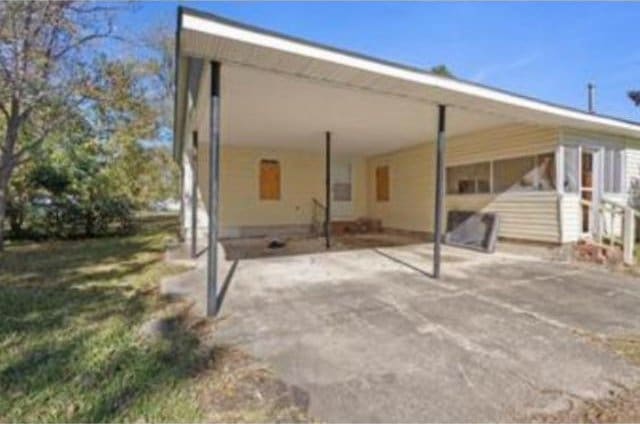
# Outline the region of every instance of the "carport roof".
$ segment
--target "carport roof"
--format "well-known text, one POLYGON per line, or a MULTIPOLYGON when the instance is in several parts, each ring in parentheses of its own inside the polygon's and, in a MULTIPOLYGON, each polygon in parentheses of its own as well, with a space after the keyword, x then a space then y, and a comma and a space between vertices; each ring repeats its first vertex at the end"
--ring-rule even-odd
MULTIPOLYGON (((443 104, 459 112, 458 126, 460 131, 512 122, 518 122, 558 127, 566 127, 630 137, 640 138, 640 123, 587 112, 555 104, 470 82, 436 75, 424 70, 318 44, 233 21, 211 14, 179 6, 176 51, 176 83, 175 134, 183 135, 186 100, 188 87, 186 57, 217 61, 248 75, 257 72, 274 76, 322 84, 329 89, 345 88, 354 93, 377 94, 378 98, 397 103, 392 106, 413 104, 417 113, 427 113, 425 121, 435 121, 434 105, 443 104)), ((174 147, 177 156, 181 150, 182 137, 176 137, 174 147)), ((432 130, 433 125, 425 125, 419 129, 426 134, 432 130)), ((250 137, 254 134, 238 132, 237 138, 250 137)), ((238 109, 245 110, 248 103, 237 104, 238 109)), ((264 85, 265 80, 254 81, 254 86, 264 85)), ((393 133, 388 133, 384 143, 388 143, 393 133)), ((407 131, 406 139, 415 135, 407 131)), ((355 122, 349 122, 345 127, 353 126, 355 122)), ((262 110, 278 109, 266 107, 262 110)), ((227 127, 223 119, 223 130, 227 127)), ((375 151, 375 140, 371 146, 375 151)))

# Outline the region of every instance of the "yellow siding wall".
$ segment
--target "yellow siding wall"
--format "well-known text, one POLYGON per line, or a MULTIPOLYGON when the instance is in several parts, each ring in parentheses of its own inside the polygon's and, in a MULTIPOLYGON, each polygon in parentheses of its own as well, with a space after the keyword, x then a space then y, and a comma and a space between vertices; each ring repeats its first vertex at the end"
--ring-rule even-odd
MULTIPOLYGON (((384 227, 407 230, 432 232, 434 189, 435 185, 433 143, 425 144, 410 149, 370 158, 367 165, 369 188, 368 195, 369 215, 381 219, 384 227), (375 168, 381 165, 389 165, 391 177, 390 202, 376 202, 375 197, 375 168)), ((446 195, 446 208, 498 212, 501 217, 500 237, 551 242, 559 242, 558 205, 556 192, 539 193, 505 193, 498 195, 446 195)), ((448 166, 521 156, 554 151, 558 141, 557 129, 520 125, 511 125, 448 139, 446 159, 448 166)))
MULTIPOLYGON (((324 182, 325 168, 324 153, 287 150, 277 150, 223 146, 221 150, 221 168, 220 173, 221 191, 220 218, 222 228, 249 226, 310 225, 312 218, 312 199, 315 198, 324 203, 325 189, 324 182), (259 164, 261 159, 277 160, 280 164, 281 176, 281 200, 259 200, 259 164)), ((354 216, 362 216, 366 214, 365 194, 366 190, 364 178, 365 163, 363 159, 353 159, 353 182, 354 216)))
POLYGON ((267 225, 310 224, 312 197, 321 198, 323 194, 323 164, 321 155, 301 152, 287 152, 270 150, 224 147, 221 153, 221 203, 220 218, 223 226, 246 226, 267 225), (281 200, 260 200, 259 195, 259 164, 261 159, 276 160, 280 163, 281 183, 281 200))
POLYGON ((556 129, 526 125, 510 125, 470 134, 450 139, 447 144, 447 165, 456 165, 487 160, 496 160, 554 151, 558 141, 558 133, 556 129))
POLYGON ((472 210, 498 213, 500 218, 500 237, 547 242, 559 242, 558 209, 557 196, 556 192, 518 193, 512 193, 467 195, 463 196, 449 196, 446 202, 447 209, 472 210))
MULTIPOLYGON (((222 145, 220 153, 220 209, 221 233, 226 234, 228 229, 247 226, 311 225, 312 198, 314 197, 324 203, 324 153, 303 151, 233 147, 222 145), (259 196, 259 163, 260 159, 275 159, 281 162, 281 201, 260 201, 259 196)), ((201 93, 209 93, 209 77, 210 67, 204 66, 199 91, 200 95, 196 104, 186 118, 185 145, 190 147, 192 131, 197 130, 199 134, 199 141, 197 153, 199 192, 204 206, 208 205, 209 149, 209 97, 201 93)), ((366 163, 364 158, 352 158, 353 186, 353 214, 357 217, 366 215, 366 163)))
POLYGON ((368 215, 381 220, 384 227, 416 231, 430 231, 433 213, 434 181, 434 169, 433 144, 425 144, 419 146, 385 155, 369 158, 367 164, 368 197, 367 195, 368 215), (376 168, 385 165, 389 167, 389 173, 390 197, 389 201, 377 202, 375 187, 376 181, 375 176, 376 168))

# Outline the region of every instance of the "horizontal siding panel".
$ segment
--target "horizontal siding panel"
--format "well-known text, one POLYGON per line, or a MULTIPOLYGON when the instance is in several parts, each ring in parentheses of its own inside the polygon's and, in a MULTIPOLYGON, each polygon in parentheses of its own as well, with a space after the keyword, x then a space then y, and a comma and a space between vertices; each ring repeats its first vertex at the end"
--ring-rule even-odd
POLYGON ((625 165, 627 181, 627 187, 631 188, 635 181, 640 181, 640 142, 636 143, 628 144, 625 151, 625 165))
MULTIPOLYGON (((433 144, 424 144, 419 146, 389 154, 372 157, 367 160, 368 184, 368 211, 370 216, 381 219, 383 226, 409 230, 431 231, 433 224, 435 161, 433 155, 433 144), (382 165, 388 165, 390 170, 390 200, 386 202, 375 202, 375 168, 382 165)), ((501 194, 447 195, 445 203, 447 210, 493 211, 499 214, 501 219, 500 237, 548 242, 559 242, 557 196, 555 192, 511 192, 501 194)), ((447 141, 446 160, 447 165, 471 163, 554 151, 558 141, 558 133, 556 129, 527 125, 509 125, 452 138, 447 141)))
POLYGON ((500 127, 485 131, 469 134, 451 139, 447 145, 447 165, 453 165, 522 156, 553 151, 558 141, 557 131, 552 128, 543 128, 527 125, 513 125, 500 127))
POLYGON ((528 193, 518 192, 516 193, 507 193, 496 195, 487 194, 483 195, 458 195, 448 196, 446 203, 448 210, 469 210, 485 212, 494 212, 499 215, 500 223, 499 236, 505 238, 521 239, 555 243, 559 241, 557 205, 557 196, 555 192, 544 193, 534 192, 528 193))
POLYGON ((562 233, 561 238, 561 242, 565 243, 577 241, 581 236, 582 232, 581 227, 581 213, 580 198, 576 195, 566 194, 561 197, 560 203, 561 205, 561 227, 562 233))

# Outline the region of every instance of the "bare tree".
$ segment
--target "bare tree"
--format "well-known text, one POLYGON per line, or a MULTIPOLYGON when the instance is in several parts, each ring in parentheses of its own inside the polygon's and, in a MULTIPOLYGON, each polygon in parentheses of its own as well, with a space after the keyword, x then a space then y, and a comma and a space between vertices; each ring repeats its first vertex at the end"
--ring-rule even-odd
POLYGON ((7 187, 15 168, 31 158, 30 153, 37 149, 51 132, 60 129, 74 114, 69 112, 70 108, 77 108, 89 97, 96 94, 91 86, 92 82, 91 68, 95 51, 90 49, 99 40, 112 36, 113 28, 114 7, 99 3, 68 1, 23 1, 19 2, 0 2, 0 252, 4 246, 4 225, 7 202, 7 187))

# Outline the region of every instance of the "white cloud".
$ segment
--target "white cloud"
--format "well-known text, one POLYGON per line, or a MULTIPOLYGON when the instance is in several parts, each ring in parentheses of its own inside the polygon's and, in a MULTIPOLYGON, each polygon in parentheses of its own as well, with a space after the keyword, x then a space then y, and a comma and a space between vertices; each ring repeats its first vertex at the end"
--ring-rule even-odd
POLYGON ((473 75, 471 79, 478 82, 484 82, 489 77, 502 74, 506 72, 526 67, 541 57, 540 53, 536 52, 534 53, 530 53, 507 63, 502 63, 490 65, 480 69, 473 75))

